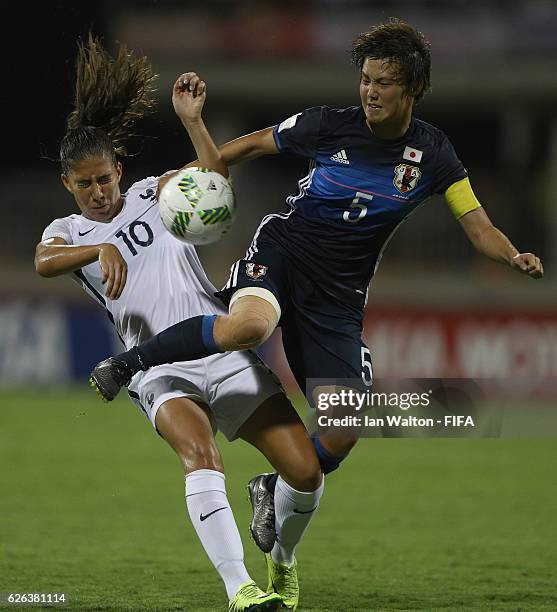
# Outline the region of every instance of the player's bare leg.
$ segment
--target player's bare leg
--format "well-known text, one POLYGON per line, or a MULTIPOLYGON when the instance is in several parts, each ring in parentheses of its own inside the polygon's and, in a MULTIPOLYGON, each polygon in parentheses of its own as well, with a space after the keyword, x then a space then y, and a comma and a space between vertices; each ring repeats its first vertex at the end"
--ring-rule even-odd
POLYGON ((286 396, 281 393, 268 398, 246 421, 238 431, 238 436, 256 447, 269 461, 285 481, 292 487, 304 492, 314 491, 320 486, 322 479, 322 474, 312 442, 304 424, 286 396))
POLYGON ((257 545, 266 552, 269 579, 267 591, 277 591, 283 599, 286 608, 292 610, 297 608, 299 596, 295 549, 302 538, 318 506, 323 490, 323 477, 313 444, 302 421, 286 397, 280 393, 265 401, 238 431, 240 437, 254 445, 265 455, 279 474, 265 474, 257 476, 250 481, 248 488, 254 512, 251 530, 257 545))
POLYGON ((281 599, 275 594, 267 596, 253 582, 244 565, 242 543, 226 493, 222 459, 214 438, 208 408, 187 398, 174 398, 163 403, 156 414, 156 428, 178 455, 185 474, 186 502, 191 521, 208 556, 224 582, 229 600, 231 609, 243 609, 252 602, 254 606, 268 603, 268 610, 277 609, 281 599))
POLYGON ((157 429, 162 436, 175 451, 181 462, 186 476, 194 471, 202 469, 224 472, 224 468, 220 452, 215 441, 209 415, 209 407, 184 397, 171 399, 163 403, 157 411, 156 420, 157 429))

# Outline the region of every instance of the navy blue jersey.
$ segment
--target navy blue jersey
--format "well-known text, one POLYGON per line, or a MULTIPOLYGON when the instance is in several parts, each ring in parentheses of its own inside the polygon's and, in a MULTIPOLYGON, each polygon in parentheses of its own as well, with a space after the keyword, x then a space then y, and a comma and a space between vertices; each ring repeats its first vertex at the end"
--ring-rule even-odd
POLYGON ((403 137, 395 140, 382 140, 373 135, 366 123, 365 115, 361 107, 338 109, 323 106, 308 109, 286 120, 274 128, 274 137, 279 152, 299 155, 310 159, 308 173, 299 183, 299 192, 286 198, 291 211, 286 215, 273 215, 262 222, 255 239, 272 241, 298 268, 304 271, 330 294, 356 305, 362 305, 368 284, 379 262, 383 250, 394 231, 405 218, 431 195, 444 193, 450 185, 466 177, 467 173, 445 134, 438 129, 413 117, 409 130, 403 137))

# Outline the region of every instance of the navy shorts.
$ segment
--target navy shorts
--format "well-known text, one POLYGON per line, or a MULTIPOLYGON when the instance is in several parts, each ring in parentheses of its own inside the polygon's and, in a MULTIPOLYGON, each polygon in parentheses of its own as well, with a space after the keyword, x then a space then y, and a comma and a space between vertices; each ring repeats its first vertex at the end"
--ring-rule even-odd
POLYGON ((214 294, 228 306, 232 295, 241 288, 257 287, 269 290, 277 299, 282 311, 279 325, 282 329, 283 346, 290 367, 300 388, 311 402, 313 387, 323 384, 348 385, 352 388, 367 389, 371 384, 372 373, 370 352, 362 340, 363 314, 362 309, 340 301, 326 292, 305 273, 291 263, 286 255, 280 252, 273 243, 259 241, 257 251, 248 259, 239 260, 232 266, 230 278, 225 288, 214 294))

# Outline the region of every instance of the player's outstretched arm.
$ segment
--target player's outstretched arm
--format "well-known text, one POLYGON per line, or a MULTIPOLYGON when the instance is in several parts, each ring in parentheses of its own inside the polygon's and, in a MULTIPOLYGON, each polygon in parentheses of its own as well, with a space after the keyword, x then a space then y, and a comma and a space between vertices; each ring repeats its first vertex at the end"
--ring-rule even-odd
POLYGON ((513 268, 533 278, 543 278, 543 266, 539 258, 532 253, 519 253, 506 236, 492 224, 483 208, 477 208, 461 216, 459 221, 469 239, 479 252, 496 261, 507 264, 513 268))
POLYGON ((127 265, 115 244, 103 243, 95 245, 68 245, 62 238, 56 237, 41 241, 36 247, 35 262, 35 267, 38 274, 44 277, 53 277, 74 271, 97 260, 103 272, 103 281, 106 285, 105 294, 107 298, 114 300, 119 298, 124 288, 127 278, 127 265))
POLYGON ((232 165, 266 155, 270 155, 279 153, 273 134, 274 127, 268 127, 233 140, 221 146, 219 150, 225 162, 228 166, 232 165))
MULTIPOLYGON (((235 139, 222 145, 219 149, 219 151, 225 164, 229 166, 245 161, 266 155, 273 155, 279 152, 273 134, 274 127, 269 127, 235 139)), ((200 161, 196 159, 183 167, 199 166, 200 161)), ((168 180, 165 176, 162 181, 168 180)))
POLYGON ((208 131, 201 116, 206 97, 207 88, 205 83, 195 72, 187 72, 179 76, 173 87, 172 102, 176 113, 189 135, 198 156, 198 164, 217 172, 228 178, 228 168, 220 152, 208 131))
MULTIPOLYGON (((270 127, 251 133, 228 142, 221 146, 219 149, 220 154, 226 166, 230 166, 266 155, 270 155, 279 153, 274 138, 273 133, 274 127, 270 127)), ((200 164, 199 159, 189 163, 186 167, 196 166, 200 164)))

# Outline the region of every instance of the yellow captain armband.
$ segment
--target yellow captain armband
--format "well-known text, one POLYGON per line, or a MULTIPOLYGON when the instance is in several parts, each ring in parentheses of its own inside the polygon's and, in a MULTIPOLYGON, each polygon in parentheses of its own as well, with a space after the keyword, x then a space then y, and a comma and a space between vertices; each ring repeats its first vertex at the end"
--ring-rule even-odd
POLYGON ((458 219, 467 213, 482 206, 477 199, 473 191, 468 177, 463 179, 452 184, 445 192, 445 198, 450 209, 456 219, 458 219))

